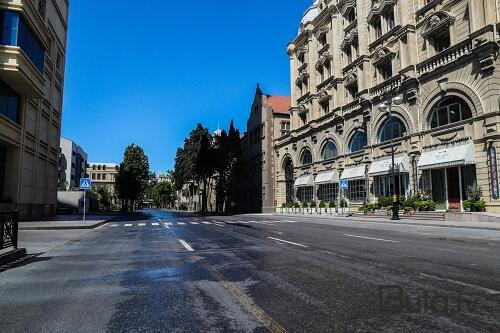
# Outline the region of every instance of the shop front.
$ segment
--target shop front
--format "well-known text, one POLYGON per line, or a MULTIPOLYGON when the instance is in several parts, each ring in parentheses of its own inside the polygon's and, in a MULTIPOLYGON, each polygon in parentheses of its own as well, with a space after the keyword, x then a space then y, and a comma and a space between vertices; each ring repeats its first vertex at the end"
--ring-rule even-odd
POLYGON ((313 201, 314 197, 314 179, 313 175, 306 175, 297 178, 294 183, 294 187, 296 191, 296 198, 299 202, 304 203, 304 202, 309 203, 313 201))
POLYGON ((329 171, 323 172, 317 175, 314 182, 316 190, 317 198, 318 200, 326 202, 337 201, 339 193, 339 174, 337 170, 333 170, 329 171))
POLYGON ((397 155, 394 158, 395 169, 393 178, 392 171, 392 156, 385 156, 374 161, 369 168, 368 175, 373 178, 373 193, 376 198, 386 196, 391 196, 395 194, 400 196, 409 197, 410 194, 409 189, 409 172, 410 168, 408 155, 406 153, 397 155))
POLYGON ((341 179, 348 179, 348 188, 346 197, 350 202, 355 203, 363 203, 368 201, 367 192, 367 182, 366 165, 362 164, 363 165, 358 165, 346 167, 342 173, 341 179))
POLYGON ((431 147, 425 148, 418 162, 417 166, 422 172, 422 183, 424 191, 430 194, 435 202, 437 210, 463 210, 462 202, 467 198, 467 191, 468 187, 477 185, 475 164, 476 164, 474 144, 472 140, 468 139, 445 144, 436 145, 431 147))

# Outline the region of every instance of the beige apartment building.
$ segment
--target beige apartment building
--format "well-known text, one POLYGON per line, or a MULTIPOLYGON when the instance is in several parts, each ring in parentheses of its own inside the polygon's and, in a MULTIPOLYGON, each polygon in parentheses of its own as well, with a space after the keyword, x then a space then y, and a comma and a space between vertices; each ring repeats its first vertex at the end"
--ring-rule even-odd
POLYGON ((0 0, 1 31, 0 36, 0 210, 18 209, 22 218, 34 218, 54 214, 56 210, 60 137, 68 20, 69 0, 0 0))
POLYGON ((347 198, 351 203, 361 203, 392 194, 391 147, 396 148, 396 192, 407 196, 423 190, 436 201, 438 210, 460 210, 467 194, 467 187, 477 184, 481 189, 488 211, 500 212, 498 169, 500 158, 500 111, 499 107, 500 63, 498 56, 500 0, 316 0, 303 16, 297 36, 288 46, 291 68, 291 133, 274 141, 276 172, 276 194, 278 206, 286 201, 338 200, 339 179, 349 179, 347 198))
POLYGON ((274 139, 284 136, 290 131, 290 115, 289 111, 291 104, 289 96, 277 96, 264 94, 261 89, 257 86, 245 133, 241 140, 243 164, 245 168, 242 172, 238 193, 238 210, 245 212, 273 212, 276 206, 275 191, 275 168, 274 164, 275 160, 273 146, 274 139))
POLYGON ((93 187, 106 186, 111 193, 115 194, 115 184, 116 176, 119 170, 119 165, 112 163, 89 163, 87 167, 86 172, 89 178, 91 178, 92 184, 93 187))

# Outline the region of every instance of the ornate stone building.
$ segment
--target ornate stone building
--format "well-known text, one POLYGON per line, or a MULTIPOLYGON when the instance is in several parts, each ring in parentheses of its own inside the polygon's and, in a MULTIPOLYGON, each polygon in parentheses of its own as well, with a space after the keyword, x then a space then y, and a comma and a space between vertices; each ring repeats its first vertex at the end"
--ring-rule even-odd
POLYGON ((55 214, 57 199, 59 153, 65 66, 69 0, 0 0, 1 31, 0 36, 0 210, 18 209, 22 218, 34 218, 55 214))
POLYGON ((395 146, 398 176, 396 182, 397 193, 408 196, 418 191, 424 191, 433 197, 439 209, 461 209, 461 202, 466 199, 468 186, 477 184, 481 189, 489 211, 500 212, 498 173, 500 157, 500 121, 499 98, 500 79, 499 42, 499 0, 316 0, 304 15, 296 38, 288 45, 291 67, 291 133, 274 141, 276 156, 276 196, 278 205, 287 201, 336 200, 338 195, 338 179, 349 179, 348 199, 352 204, 375 200, 379 196, 392 194, 390 149, 395 146))

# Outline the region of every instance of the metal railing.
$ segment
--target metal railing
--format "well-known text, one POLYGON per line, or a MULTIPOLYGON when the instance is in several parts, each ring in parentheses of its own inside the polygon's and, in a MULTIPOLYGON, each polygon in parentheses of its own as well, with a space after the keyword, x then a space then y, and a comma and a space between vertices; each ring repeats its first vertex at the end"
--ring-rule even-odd
POLYGON ((10 212, 0 212, 0 250, 12 247, 17 250, 18 240, 18 218, 19 216, 17 211, 10 212))

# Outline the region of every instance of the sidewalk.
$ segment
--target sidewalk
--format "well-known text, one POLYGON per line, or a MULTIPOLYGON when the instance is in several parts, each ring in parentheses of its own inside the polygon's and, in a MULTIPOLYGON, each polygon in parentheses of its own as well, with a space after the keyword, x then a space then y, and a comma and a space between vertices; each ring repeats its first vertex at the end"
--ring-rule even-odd
POLYGON ((500 230, 500 220, 497 222, 469 222, 457 221, 435 220, 419 220, 405 217, 398 221, 394 221, 389 218, 364 216, 355 214, 355 215, 343 217, 342 215, 320 215, 308 214, 274 213, 274 216, 280 216, 314 219, 333 220, 356 221, 376 223, 394 224, 401 225, 420 225, 445 227, 479 229, 492 230, 500 230))
POLYGON ((86 220, 83 224, 81 215, 56 215, 52 220, 48 221, 39 221, 19 222, 19 230, 57 230, 80 229, 93 229, 98 227, 113 220, 118 215, 90 215, 86 216, 86 220))

